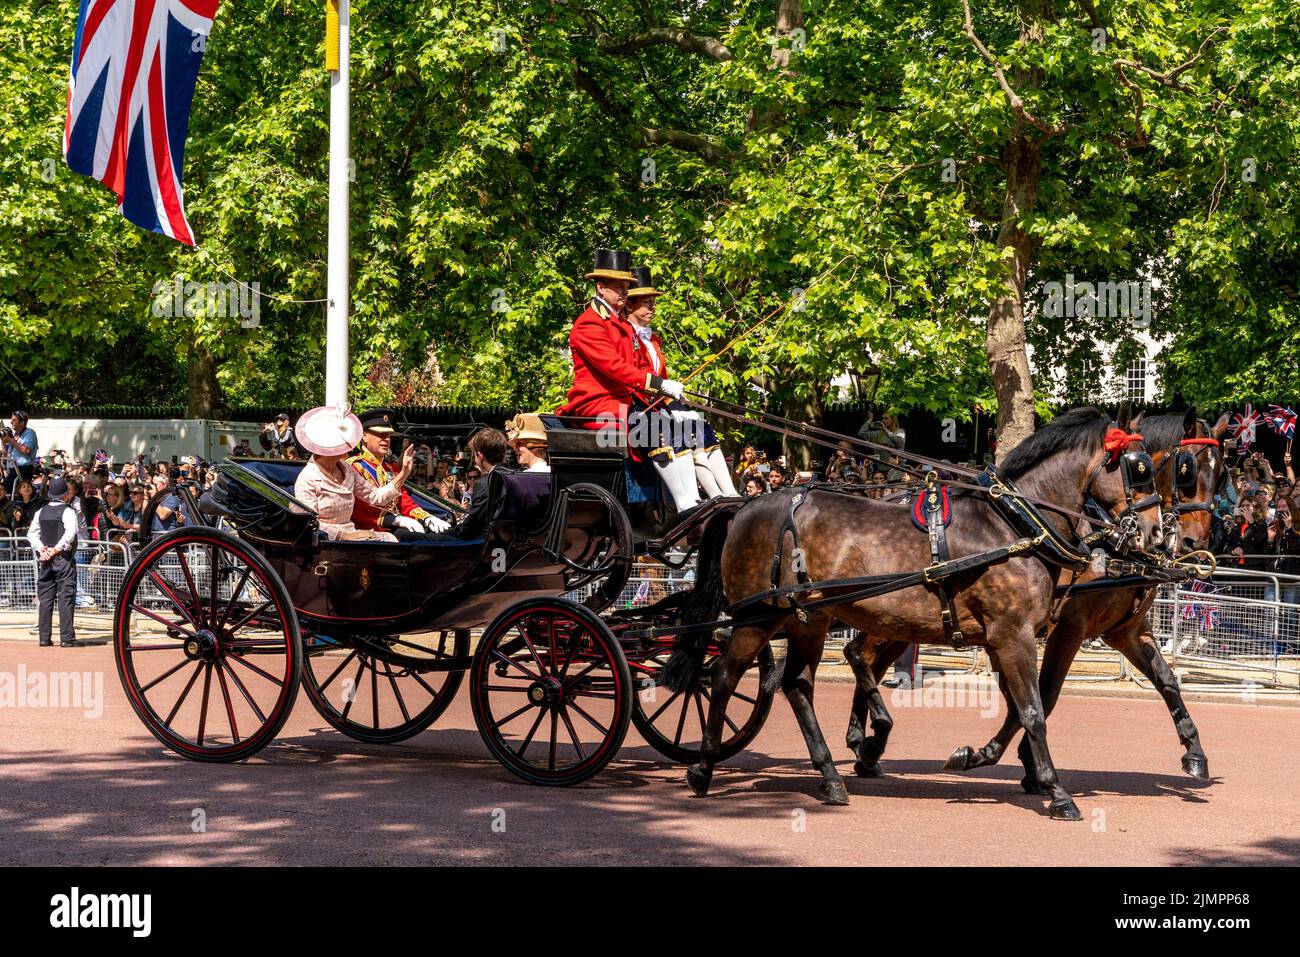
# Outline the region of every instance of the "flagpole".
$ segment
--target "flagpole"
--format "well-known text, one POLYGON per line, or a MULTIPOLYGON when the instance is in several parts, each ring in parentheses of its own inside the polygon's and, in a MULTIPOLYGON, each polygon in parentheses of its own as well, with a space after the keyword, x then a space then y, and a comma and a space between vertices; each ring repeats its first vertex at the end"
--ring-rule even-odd
POLYGON ((326 0, 326 67, 330 72, 327 294, 326 361, 325 404, 340 405, 347 403, 349 363, 348 321, 349 309, 349 188, 350 175, 349 36, 349 0, 326 0))

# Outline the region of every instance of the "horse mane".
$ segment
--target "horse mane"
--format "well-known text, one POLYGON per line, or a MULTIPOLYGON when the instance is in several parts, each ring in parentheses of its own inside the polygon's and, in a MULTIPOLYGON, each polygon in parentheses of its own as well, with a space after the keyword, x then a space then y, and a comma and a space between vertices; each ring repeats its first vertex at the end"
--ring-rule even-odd
POLYGON ((1090 453, 1098 447, 1111 420, 1110 416, 1095 407, 1080 407, 1068 411, 1057 417, 1017 445, 998 466, 998 474, 1009 480, 1015 480, 1037 465, 1062 452, 1084 450, 1090 453))
MULTIPOLYGON (((1144 417, 1138 430, 1144 437, 1144 444, 1149 453, 1171 449, 1179 445, 1184 436, 1184 414, 1167 414, 1144 417)), ((1204 428, 1202 421, 1197 419, 1198 428, 1204 428)), ((1209 434, 1207 429, 1204 434, 1209 434)))

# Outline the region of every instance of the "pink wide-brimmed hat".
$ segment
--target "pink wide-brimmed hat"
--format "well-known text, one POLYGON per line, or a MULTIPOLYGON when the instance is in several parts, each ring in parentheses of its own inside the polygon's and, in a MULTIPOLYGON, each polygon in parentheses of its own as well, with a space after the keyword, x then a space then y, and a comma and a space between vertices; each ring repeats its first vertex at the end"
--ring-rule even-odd
POLYGON ((351 413, 350 406, 345 404, 342 408, 335 406, 321 406, 304 413, 295 424, 295 435, 299 444, 310 453, 327 456, 343 455, 355 448, 363 434, 363 428, 357 416, 351 413))

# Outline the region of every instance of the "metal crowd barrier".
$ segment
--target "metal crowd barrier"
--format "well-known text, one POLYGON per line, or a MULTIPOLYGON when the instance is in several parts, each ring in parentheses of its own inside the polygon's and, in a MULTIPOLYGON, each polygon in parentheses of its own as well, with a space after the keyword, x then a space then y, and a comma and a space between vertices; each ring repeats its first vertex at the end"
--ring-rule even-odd
MULTIPOLYGON (((106 541, 101 542, 81 541, 77 551, 77 606, 75 620, 78 634, 96 635, 111 631, 114 606, 126 572, 134 556, 131 546, 122 542, 106 541)), ((25 536, 0 534, 0 638, 35 631, 37 610, 37 569, 35 557, 25 536)))

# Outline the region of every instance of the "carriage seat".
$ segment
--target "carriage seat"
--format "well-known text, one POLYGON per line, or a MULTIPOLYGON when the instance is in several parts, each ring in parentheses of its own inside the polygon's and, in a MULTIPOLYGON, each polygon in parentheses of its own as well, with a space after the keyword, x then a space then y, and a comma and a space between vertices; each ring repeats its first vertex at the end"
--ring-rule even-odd
POLYGON ((498 467, 490 473, 489 496, 495 495, 490 513, 494 520, 509 519, 529 527, 535 525, 545 517, 549 509, 552 486, 552 474, 543 472, 517 472, 498 467))

